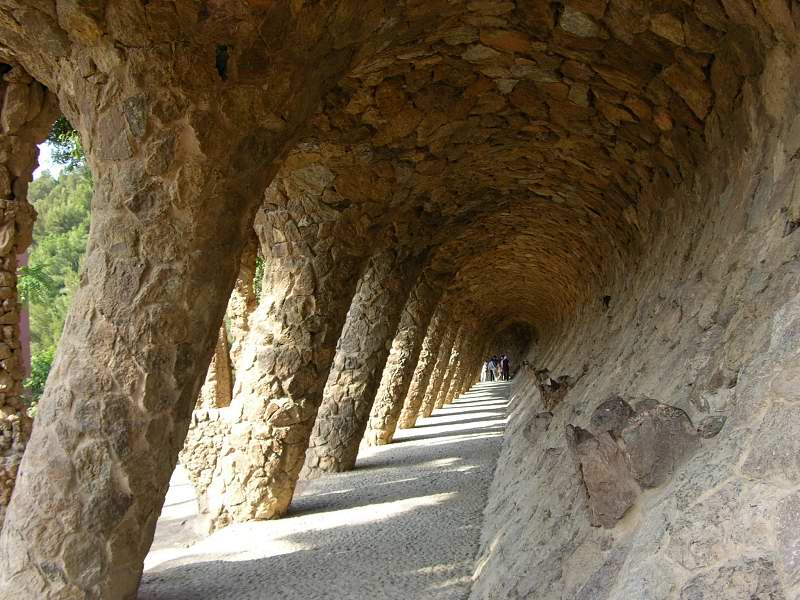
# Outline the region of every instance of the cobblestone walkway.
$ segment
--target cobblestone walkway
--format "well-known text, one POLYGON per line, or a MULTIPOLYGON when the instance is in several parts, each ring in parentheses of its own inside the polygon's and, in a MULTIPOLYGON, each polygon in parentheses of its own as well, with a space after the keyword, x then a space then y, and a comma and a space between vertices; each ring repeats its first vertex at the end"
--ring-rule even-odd
POLYGON ((354 471, 300 484, 288 516, 280 520, 233 525, 197 542, 191 526, 195 507, 190 485, 176 474, 158 527, 139 595, 140 600, 367 600, 372 599, 433 600, 467 598, 479 540, 483 512, 505 424, 508 383, 480 383, 453 404, 420 421, 414 430, 399 430, 396 443, 378 448, 363 448, 354 471))

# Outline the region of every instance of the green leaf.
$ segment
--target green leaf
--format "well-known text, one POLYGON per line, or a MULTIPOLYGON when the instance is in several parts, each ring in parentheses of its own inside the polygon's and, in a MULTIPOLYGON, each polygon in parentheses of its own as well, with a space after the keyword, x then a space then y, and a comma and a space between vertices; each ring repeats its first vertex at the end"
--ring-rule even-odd
POLYGON ((17 289, 21 303, 29 303, 44 304, 50 301, 57 295, 59 287, 57 283, 46 271, 43 265, 31 265, 18 268, 18 274, 17 289))

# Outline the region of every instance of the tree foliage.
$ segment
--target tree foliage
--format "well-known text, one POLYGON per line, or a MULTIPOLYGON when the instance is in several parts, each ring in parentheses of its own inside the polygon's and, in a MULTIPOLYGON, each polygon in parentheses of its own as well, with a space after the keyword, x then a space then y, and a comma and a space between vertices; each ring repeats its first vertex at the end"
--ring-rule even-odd
POLYGON ((55 354, 55 346, 41 351, 32 356, 31 365, 31 376, 25 381, 25 385, 31 395, 32 405, 29 413, 32 417, 35 413, 36 404, 43 393, 46 382, 55 354))
POLYGON ((35 402, 42 392, 71 301, 78 284, 86 250, 89 229, 92 182, 86 165, 74 167, 56 179, 45 173, 30 185, 28 197, 39 214, 34 227, 34 239, 27 267, 20 267, 18 283, 21 295, 28 304, 31 334, 32 374, 25 384, 35 402))
POLYGON ((64 166, 67 171, 71 171, 84 167, 86 162, 84 149, 79 134, 73 127, 65 117, 61 116, 55 122, 48 137, 47 142, 51 145, 53 161, 64 166))
POLYGON ((45 270, 43 265, 37 265, 35 266, 23 266, 19 268, 18 275, 17 288, 20 302, 25 303, 32 302, 38 304, 43 304, 48 302, 57 295, 58 285, 45 270))

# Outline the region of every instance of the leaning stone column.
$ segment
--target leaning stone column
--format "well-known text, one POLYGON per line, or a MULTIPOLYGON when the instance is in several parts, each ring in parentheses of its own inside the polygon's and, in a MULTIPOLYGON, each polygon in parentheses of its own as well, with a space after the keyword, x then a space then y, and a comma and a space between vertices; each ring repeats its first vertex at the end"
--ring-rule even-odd
POLYGON ((445 404, 449 404, 466 391, 467 386, 467 382, 470 378, 476 354, 475 350, 471 348, 470 342, 473 336, 469 334, 465 334, 463 340, 462 347, 459 352, 460 356, 458 366, 455 373, 454 384, 449 391, 448 395, 445 400, 445 404))
POLYGON ((232 374, 227 331, 224 322, 220 328, 214 353, 206 375, 205 381, 198 397, 197 408, 220 408, 229 406, 231 402, 233 381, 232 374))
POLYGON ((17 294, 17 255, 23 254, 30 244, 36 212, 27 201, 27 189, 36 165, 37 144, 44 141, 57 114, 55 98, 29 76, 20 66, 0 65, 10 68, 0 79, 0 528, 3 523, 25 447, 30 435, 32 423, 23 396, 22 382, 25 376, 21 352, 19 321, 21 308, 17 294))
POLYGON ((442 402, 442 406, 450 404, 459 394, 463 376, 466 369, 467 337, 463 332, 461 342, 456 352, 456 361, 452 373, 449 386, 444 395, 442 402))
MULTIPOLYGON (((258 213, 255 227, 265 259, 265 272, 260 303, 250 319, 250 330, 238 362, 233 403, 226 413, 232 431, 223 444, 206 500, 211 527, 221 527, 233 521, 275 518, 285 513, 291 500, 341 331, 365 260, 359 253, 370 244, 353 244, 354 234, 341 214, 326 207, 321 199, 333 181, 331 172, 314 181, 307 176, 302 180, 307 187, 302 195, 294 191, 291 169, 270 186, 263 210, 258 213)), ((326 169, 316 169, 317 174, 324 174, 326 169)))
POLYGON ((413 428, 437 359, 440 346, 446 329, 444 319, 443 311, 444 304, 440 302, 429 325, 409 387, 399 418, 398 427, 405 429, 413 428))
POLYGON ((431 416, 441 387, 444 381, 444 376, 450 361, 451 354, 456 336, 458 327, 455 325, 450 325, 440 345, 436 362, 431 374, 428 385, 421 404, 419 414, 426 418, 431 416))
MULTIPOLYGON (((174 466, 177 461, 239 267, 240 256, 267 183, 277 169, 274 162, 348 62, 350 54, 310 40, 333 30, 324 26, 295 36, 295 19, 306 19, 305 7, 282 14, 284 22, 267 21, 264 27, 280 30, 280 35, 259 32, 270 41, 270 62, 253 73, 251 59, 240 59, 241 44, 216 49, 189 17, 181 30, 145 27, 144 3, 130 3, 132 11, 116 10, 106 36, 86 3, 71 3, 61 22, 71 29, 59 41, 68 45, 52 76, 72 123, 80 130, 93 172, 92 225, 82 277, 68 316, 0 537, 0 596, 49 600, 60 598, 134 599, 174 466), (243 117, 242 107, 256 108, 269 127, 243 117), (133 37, 114 43, 122 33, 133 37), (314 75, 328 69, 326 78, 314 75)), ((224 19, 217 20, 219 39, 236 39, 239 31, 224 19)), ((247 56, 268 54, 256 38, 247 56)))
POLYGON ((390 443, 394 434, 403 404, 418 362, 424 338, 436 303, 440 296, 439 291, 430 284, 425 277, 421 276, 404 309, 381 380, 372 410, 365 438, 369 445, 381 445, 390 443))
POLYGON ((464 326, 461 326, 456 335, 450 353, 449 360, 446 367, 442 373, 442 380, 437 394, 434 399, 434 408, 439 409, 443 406, 452 386, 453 386, 455 377, 459 364, 464 337, 464 326))
POLYGON ((258 238, 255 232, 251 232, 242 254, 239 273, 228 303, 227 314, 230 320, 230 336, 231 340, 230 355, 230 362, 235 367, 241 353, 244 342, 249 331, 249 320, 258 303, 255 292, 254 278, 256 271, 256 264, 258 253, 258 238))
POLYGON ((473 353, 471 358, 464 382, 462 385, 461 394, 463 394, 471 388, 474 384, 480 380, 480 371, 482 364, 482 357, 483 353, 481 348, 477 347, 473 353))
POLYGON ((387 358, 390 340, 397 330, 401 311, 409 296, 409 290, 419 271, 420 261, 416 258, 406 258, 393 249, 381 252, 371 259, 361 278, 337 347, 336 356, 326 384, 323 400, 310 441, 302 476, 310 479, 329 473, 346 471, 354 467, 359 447, 387 358))
POLYGON ((479 374, 479 353, 475 350, 469 358, 459 392, 459 396, 467 392, 477 380, 476 376, 479 374))
MULTIPOLYGON (((93 169, 92 225, 83 275, 66 322, 0 540, 2 593, 12 590, 27 598, 133 598, 158 517, 216 341, 225 306, 238 269, 239 254, 264 184, 263 164, 250 157, 252 143, 264 148, 280 147, 272 135, 247 141, 250 131, 226 131, 227 121, 215 122, 206 105, 176 110, 161 101, 170 84, 163 82, 152 97, 140 89, 127 91, 132 97, 96 99, 86 96, 83 132, 93 169), (186 146, 174 147, 176 140, 196 140, 186 146)), ((104 88, 121 91, 127 80, 104 88)))

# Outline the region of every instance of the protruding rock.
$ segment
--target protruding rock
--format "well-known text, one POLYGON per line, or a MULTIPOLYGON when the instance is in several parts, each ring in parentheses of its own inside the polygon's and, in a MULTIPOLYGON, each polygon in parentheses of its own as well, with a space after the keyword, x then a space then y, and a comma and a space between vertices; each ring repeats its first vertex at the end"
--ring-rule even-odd
POLYGON ((634 414, 633 408, 624 400, 619 396, 613 396, 600 404, 595 410, 591 418, 590 423, 592 430, 596 433, 607 432, 611 432, 617 435, 628 425, 630 419, 634 414))
POLYGON ((550 376, 549 369, 536 370, 538 386, 545 408, 552 408, 562 401, 571 386, 572 380, 569 376, 561 376, 555 379, 550 376))
POLYGON ((579 470, 586 490, 590 523, 594 526, 613 527, 632 505, 641 492, 641 488, 631 473, 625 455, 609 433, 603 432, 595 436, 585 430, 568 424, 567 429, 568 444, 580 466, 579 470))
POLYGON ((697 427, 698 434, 703 438, 712 438, 719 434, 726 421, 726 416, 713 416, 713 415, 704 418, 697 427))
POLYGON ((669 479, 680 464, 699 447, 699 439, 687 414, 679 408, 657 402, 652 408, 638 409, 636 414, 631 418, 627 427, 620 433, 633 474, 643 487, 655 487, 669 479))
POLYGON ((535 443, 540 436, 549 429, 550 424, 553 418, 553 413, 548 411, 549 412, 540 412, 535 414, 523 431, 523 434, 530 443, 535 443))

